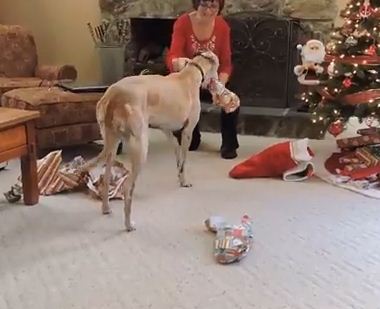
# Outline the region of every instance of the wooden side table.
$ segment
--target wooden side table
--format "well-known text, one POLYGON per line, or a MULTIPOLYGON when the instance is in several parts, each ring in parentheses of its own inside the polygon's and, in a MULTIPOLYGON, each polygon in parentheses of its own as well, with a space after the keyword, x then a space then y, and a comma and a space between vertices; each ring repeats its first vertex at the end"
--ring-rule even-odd
POLYGON ((17 158, 21 158, 21 171, 24 203, 27 205, 34 205, 38 203, 39 199, 39 195, 37 173, 36 148, 35 135, 35 126, 34 121, 41 115, 36 111, 31 111, 9 108, 0 107, 0 163, 12 159, 17 158))

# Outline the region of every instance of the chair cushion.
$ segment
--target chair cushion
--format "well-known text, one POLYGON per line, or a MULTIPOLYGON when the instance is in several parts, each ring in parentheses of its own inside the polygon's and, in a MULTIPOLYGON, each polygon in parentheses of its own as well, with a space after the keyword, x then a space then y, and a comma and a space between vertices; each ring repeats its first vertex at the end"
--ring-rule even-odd
POLYGON ((36 128, 46 128, 74 124, 96 122, 96 104, 104 93, 73 93, 57 87, 42 87, 38 88, 29 88, 15 89, 7 92, 2 96, 1 101, 2 106, 30 110, 36 110, 40 111, 41 115, 36 124, 36 128))
POLYGON ((36 46, 32 33, 28 30, 18 25, 0 25, 0 76, 13 77, 23 76, 24 77, 33 77, 38 62, 36 46))
POLYGON ((6 92, 15 89, 20 88, 39 87, 43 81, 39 78, 35 77, 13 77, 15 78, 0 77, 0 96, 6 92))

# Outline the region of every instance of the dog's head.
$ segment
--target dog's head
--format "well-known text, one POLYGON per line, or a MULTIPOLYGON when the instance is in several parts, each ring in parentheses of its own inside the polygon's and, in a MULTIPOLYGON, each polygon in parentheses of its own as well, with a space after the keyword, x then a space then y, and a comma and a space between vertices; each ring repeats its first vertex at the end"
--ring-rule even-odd
POLYGON ((202 85, 203 88, 206 88, 209 84, 212 79, 218 80, 218 76, 219 60, 217 56, 211 51, 210 50, 206 50, 200 52, 194 57, 192 61, 196 62, 199 66, 200 65, 203 71, 204 77, 202 85))

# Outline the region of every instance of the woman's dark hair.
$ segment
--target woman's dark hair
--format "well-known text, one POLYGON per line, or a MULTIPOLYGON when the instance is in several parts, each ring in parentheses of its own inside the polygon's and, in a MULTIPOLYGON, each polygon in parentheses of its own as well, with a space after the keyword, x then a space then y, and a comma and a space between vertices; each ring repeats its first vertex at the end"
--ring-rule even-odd
POLYGON ((220 14, 224 7, 225 1, 223 0, 192 0, 193 6, 194 9, 197 10, 200 4, 200 2, 205 1, 214 2, 218 2, 219 4, 219 9, 218 14, 220 14))

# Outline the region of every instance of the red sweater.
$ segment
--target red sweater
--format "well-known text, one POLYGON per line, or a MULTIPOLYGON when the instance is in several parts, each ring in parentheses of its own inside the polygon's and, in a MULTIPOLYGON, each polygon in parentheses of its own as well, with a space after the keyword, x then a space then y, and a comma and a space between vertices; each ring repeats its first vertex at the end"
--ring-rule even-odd
POLYGON ((182 57, 193 58, 198 51, 202 49, 208 49, 214 52, 218 57, 220 63, 218 73, 226 73, 230 76, 232 71, 230 37, 230 27, 221 15, 217 16, 215 20, 214 30, 212 36, 207 40, 199 41, 193 32, 192 25, 189 14, 185 13, 176 20, 174 24, 170 49, 166 59, 166 64, 171 73, 173 70, 172 59, 182 57))

